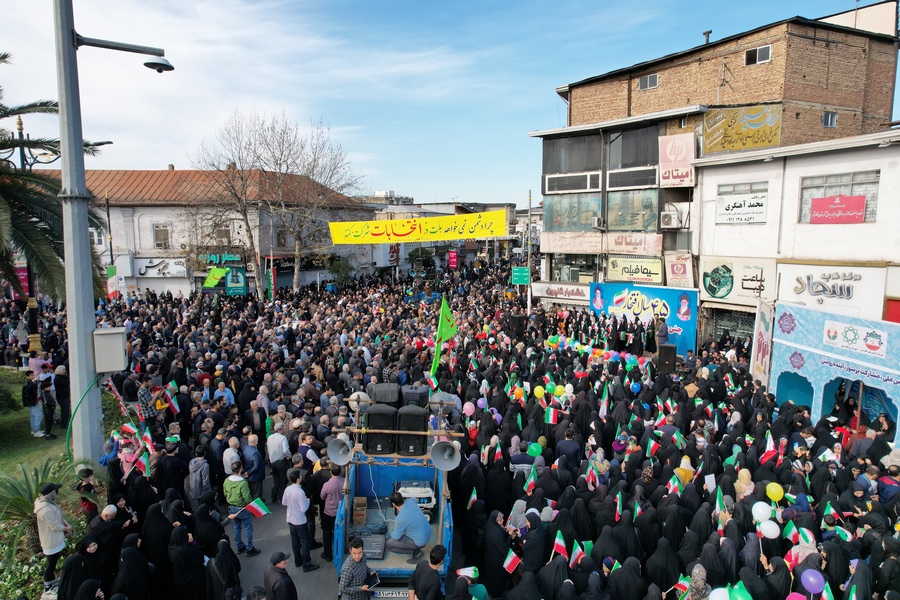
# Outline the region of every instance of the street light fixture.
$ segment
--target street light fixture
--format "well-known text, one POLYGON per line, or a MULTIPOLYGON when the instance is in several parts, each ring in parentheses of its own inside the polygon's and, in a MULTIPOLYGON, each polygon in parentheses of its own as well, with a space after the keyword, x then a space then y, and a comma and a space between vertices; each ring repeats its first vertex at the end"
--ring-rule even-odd
MULTIPOLYGON (((84 394, 80 400, 86 406, 74 413, 72 427, 74 456, 81 458, 98 458, 103 441, 102 416, 99 388, 93 386, 96 379, 92 333, 95 328, 92 278, 83 275, 92 271, 88 221, 88 205, 91 198, 86 185, 83 150, 83 138, 76 51, 82 45, 163 57, 163 49, 82 37, 75 31, 72 0, 54 0, 54 15, 59 96, 61 173, 61 189, 58 197, 62 200, 67 314, 71 383, 73 391, 84 394)), ((150 64, 159 71, 171 70, 172 66, 164 59, 166 67, 158 59, 150 64)))

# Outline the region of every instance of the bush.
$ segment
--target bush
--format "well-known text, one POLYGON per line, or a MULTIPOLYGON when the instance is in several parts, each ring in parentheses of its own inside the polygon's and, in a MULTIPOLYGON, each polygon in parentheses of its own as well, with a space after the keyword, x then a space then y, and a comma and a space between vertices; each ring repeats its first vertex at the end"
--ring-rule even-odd
POLYGON ((21 398, 17 398, 6 388, 0 385, 0 414, 4 414, 16 411, 22 408, 21 402, 21 398))

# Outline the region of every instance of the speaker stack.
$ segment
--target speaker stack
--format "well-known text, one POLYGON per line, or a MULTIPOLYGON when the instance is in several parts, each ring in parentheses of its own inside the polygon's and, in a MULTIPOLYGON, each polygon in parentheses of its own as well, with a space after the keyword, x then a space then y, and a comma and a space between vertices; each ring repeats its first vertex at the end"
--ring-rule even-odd
POLYGON ((429 387, 425 386, 411 385, 406 385, 401 388, 403 406, 415 405, 423 408, 427 407, 429 387))
POLYGON ((676 346, 672 344, 663 344, 659 346, 658 359, 659 374, 674 373, 676 364, 676 346))
MULTIPOLYGON (((430 412, 426 408, 414 405, 408 405, 399 409, 397 416, 397 427, 398 431, 427 432, 428 422, 430 412)), ((420 456, 426 454, 428 437, 423 435, 411 435, 397 434, 397 453, 406 456, 420 456)))
MULTIPOLYGON (((364 416, 364 425, 367 429, 396 430, 397 409, 387 404, 375 404, 370 406, 364 416)), ((367 433, 362 436, 362 444, 365 452, 372 455, 391 454, 395 452, 395 434, 373 433, 367 433)))
POLYGON ((399 384, 393 383, 379 383, 374 386, 372 398, 373 401, 379 404, 386 404, 397 407, 400 402, 401 396, 401 390, 399 384))

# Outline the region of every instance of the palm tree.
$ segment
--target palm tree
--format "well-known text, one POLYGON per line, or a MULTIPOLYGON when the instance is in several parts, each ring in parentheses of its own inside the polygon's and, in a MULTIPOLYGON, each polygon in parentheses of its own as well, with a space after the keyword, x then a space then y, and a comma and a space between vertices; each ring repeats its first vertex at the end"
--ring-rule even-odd
MULTIPOLYGON (((10 282, 20 294, 24 292, 14 269, 14 256, 18 251, 23 254, 44 291, 54 297, 64 296, 65 282, 62 211, 62 202, 57 198, 61 185, 58 179, 30 170, 26 164, 15 165, 11 160, 0 160, 0 276, 10 282)), ((57 101, 41 100, 18 106, 7 106, 2 103, 3 90, 0 86, 0 157, 11 157, 16 153, 24 150, 41 152, 58 156, 60 151, 59 140, 48 138, 20 138, 1 126, 4 120, 26 114, 55 114, 59 111, 57 101)), ((97 291, 104 289, 99 269, 99 259, 92 248, 94 267, 94 287, 97 291)), ((90 226, 105 231, 107 224, 92 210, 89 216, 90 226)), ((95 145, 85 142, 85 152, 92 155, 98 153, 95 145)), ((0 65, 8 64, 11 58, 8 53, 0 53, 0 65)))

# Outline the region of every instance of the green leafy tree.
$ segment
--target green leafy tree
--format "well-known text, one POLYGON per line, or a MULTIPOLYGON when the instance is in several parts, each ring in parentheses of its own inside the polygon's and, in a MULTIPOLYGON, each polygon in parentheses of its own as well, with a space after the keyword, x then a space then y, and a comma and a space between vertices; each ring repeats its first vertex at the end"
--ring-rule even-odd
MULTIPOLYGON (((26 164, 16 165, 12 159, 18 156, 21 150, 58 156, 60 151, 59 139, 31 138, 21 139, 6 128, 7 119, 29 114, 57 114, 58 107, 57 101, 41 100, 17 106, 8 106, 3 103, 3 90, 0 86, 0 157, 7 157, 0 161, 0 276, 10 282, 20 293, 24 293, 14 268, 15 253, 22 252, 44 291, 52 296, 60 297, 64 295, 65 285, 62 203, 57 196, 61 187, 60 179, 28 169, 26 164)), ((103 289, 99 259, 92 248, 94 267, 94 289, 101 294, 103 289)), ((105 232, 106 224, 94 210, 89 215, 90 226, 105 232)), ((85 153, 92 155, 97 153, 97 147, 89 142, 85 146, 85 153)), ((10 63, 9 53, 0 53, 0 65, 10 63)))
POLYGON ((328 267, 328 272, 335 276, 336 282, 340 285, 346 285, 352 283, 353 279, 353 272, 355 271, 355 267, 345 258, 341 258, 333 261, 328 267))

